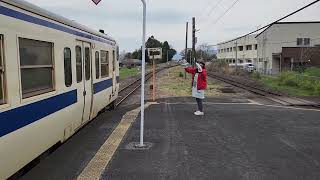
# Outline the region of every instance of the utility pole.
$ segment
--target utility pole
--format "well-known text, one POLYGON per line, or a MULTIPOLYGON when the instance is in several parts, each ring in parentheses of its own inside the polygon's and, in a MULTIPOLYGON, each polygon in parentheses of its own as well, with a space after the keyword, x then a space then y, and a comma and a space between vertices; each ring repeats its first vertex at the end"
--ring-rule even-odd
POLYGON ((186 22, 186 36, 185 49, 185 60, 189 59, 188 58, 188 22, 186 22))
MULTIPOLYGON (((188 63, 188 22, 186 22, 186 35, 185 50, 185 59, 188 63)), ((185 75, 184 76, 186 80, 186 70, 185 72, 185 75)))
POLYGON ((193 54, 192 58, 193 62, 192 61, 193 65, 195 65, 196 59, 195 44, 196 46, 196 29, 195 25, 196 27, 195 17, 193 17, 192 20, 192 34, 193 32, 192 37, 192 56, 193 54))
POLYGON ((236 46, 235 56, 235 60, 236 72, 238 69, 238 43, 236 40, 235 45, 236 45, 235 48, 236 46))

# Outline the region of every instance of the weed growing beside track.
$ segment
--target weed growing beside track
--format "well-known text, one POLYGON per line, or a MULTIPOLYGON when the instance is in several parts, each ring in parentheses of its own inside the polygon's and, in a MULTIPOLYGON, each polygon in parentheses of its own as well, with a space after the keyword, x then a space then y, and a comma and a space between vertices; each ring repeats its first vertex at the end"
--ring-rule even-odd
POLYGON ((281 73, 277 76, 262 76, 254 74, 251 76, 256 79, 263 84, 275 90, 287 93, 287 94, 297 96, 320 96, 320 68, 309 68, 311 69, 307 69, 304 73, 292 72, 285 72, 281 73))

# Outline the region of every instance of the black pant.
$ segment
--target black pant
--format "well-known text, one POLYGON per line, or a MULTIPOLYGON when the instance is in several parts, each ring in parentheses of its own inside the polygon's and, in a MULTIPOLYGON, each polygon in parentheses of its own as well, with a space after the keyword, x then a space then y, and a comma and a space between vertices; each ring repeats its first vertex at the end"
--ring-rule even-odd
POLYGON ((198 98, 196 98, 196 99, 198 106, 198 110, 201 112, 203 112, 203 100, 198 98))

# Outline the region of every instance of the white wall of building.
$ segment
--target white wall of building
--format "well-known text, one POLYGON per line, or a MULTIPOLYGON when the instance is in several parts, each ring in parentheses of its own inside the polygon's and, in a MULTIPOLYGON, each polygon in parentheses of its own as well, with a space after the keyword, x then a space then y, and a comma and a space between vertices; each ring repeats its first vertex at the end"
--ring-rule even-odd
POLYGON ((257 52, 256 48, 257 42, 255 38, 256 35, 250 35, 239 39, 235 40, 225 43, 221 43, 218 45, 218 49, 217 58, 220 60, 224 60, 230 63, 235 63, 236 55, 236 51, 235 47, 237 42, 238 49, 237 54, 238 61, 238 64, 251 62, 255 64, 257 61, 257 52), (242 51, 241 49, 242 46, 242 51))
POLYGON ((257 50, 258 59, 257 70, 263 73, 271 74, 275 74, 279 73, 279 64, 278 60, 274 58, 274 54, 280 54, 282 51, 282 47, 301 47, 297 45, 297 38, 310 38, 310 43, 308 46, 320 45, 320 22, 318 23, 285 23, 275 24, 256 37, 258 45, 258 52, 257 50))

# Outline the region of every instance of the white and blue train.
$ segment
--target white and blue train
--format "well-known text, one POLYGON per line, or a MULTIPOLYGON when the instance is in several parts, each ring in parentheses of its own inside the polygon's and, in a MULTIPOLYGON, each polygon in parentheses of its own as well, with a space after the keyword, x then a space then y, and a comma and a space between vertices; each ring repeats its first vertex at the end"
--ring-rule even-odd
POLYGON ((115 40, 105 34, 91 30, 79 24, 44 10, 27 2, 19 0, 0 0, 0 179, 5 179, 11 176, 41 154, 57 143, 65 141, 77 131, 95 117, 105 107, 114 103, 118 95, 119 87, 119 74, 118 47, 115 40))

